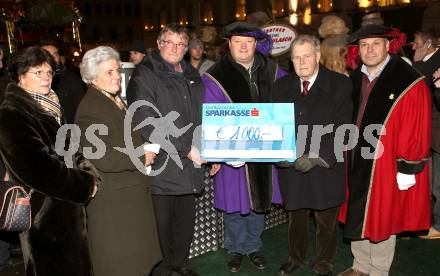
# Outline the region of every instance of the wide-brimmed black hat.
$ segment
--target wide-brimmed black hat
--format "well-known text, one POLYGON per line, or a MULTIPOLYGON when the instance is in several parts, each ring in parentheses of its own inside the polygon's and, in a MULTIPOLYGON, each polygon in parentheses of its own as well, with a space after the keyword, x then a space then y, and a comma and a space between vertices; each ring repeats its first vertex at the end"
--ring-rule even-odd
POLYGON ((363 26, 347 38, 347 43, 352 44, 363 38, 381 37, 388 38, 393 38, 393 37, 390 33, 394 30, 390 27, 385 26, 381 25, 370 24, 363 26))
POLYGON ((233 36, 240 36, 253 37, 257 39, 257 40, 266 39, 267 35, 259 28, 255 25, 251 24, 247 22, 234 22, 230 24, 225 26, 223 30, 222 37, 225 38, 229 38, 233 36))
POLYGON ((128 50, 131 51, 135 51, 141 53, 146 54, 146 49, 145 45, 142 41, 136 40, 137 41, 133 41, 133 43, 129 46, 128 50))

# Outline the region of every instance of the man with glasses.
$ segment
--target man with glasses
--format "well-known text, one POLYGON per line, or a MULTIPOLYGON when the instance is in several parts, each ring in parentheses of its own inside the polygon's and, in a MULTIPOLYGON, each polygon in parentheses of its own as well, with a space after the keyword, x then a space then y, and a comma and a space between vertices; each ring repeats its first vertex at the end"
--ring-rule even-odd
POLYGON ((188 48, 188 41, 189 37, 186 29, 175 23, 171 23, 162 29, 157 40, 158 50, 154 51, 148 59, 137 66, 133 74, 127 90, 127 100, 130 105, 139 100, 143 100, 149 102, 136 110, 134 117, 136 125, 150 121, 149 125, 144 126, 140 131, 146 142, 160 144, 161 148, 152 166, 151 181, 151 188, 159 238, 163 259, 156 272, 165 275, 198 275, 189 268, 189 252, 195 224, 195 197, 203 191, 203 181, 204 173, 199 151, 192 143, 195 128, 201 124, 201 120, 203 97, 203 84, 197 71, 189 64, 183 58, 188 48), (169 133, 156 134, 168 130, 169 133), (162 141, 158 137, 165 137, 162 141), (164 118, 173 118, 165 121, 164 118), (170 143, 174 146, 169 148, 170 143), (176 129, 180 131, 170 131, 176 129), (158 126, 155 130, 154 125, 158 126))

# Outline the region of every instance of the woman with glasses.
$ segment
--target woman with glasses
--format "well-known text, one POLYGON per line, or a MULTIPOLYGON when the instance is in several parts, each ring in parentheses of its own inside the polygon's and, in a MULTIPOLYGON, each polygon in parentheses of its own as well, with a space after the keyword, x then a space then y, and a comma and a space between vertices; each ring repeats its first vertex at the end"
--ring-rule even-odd
POLYGON ((123 133, 130 135, 130 139, 134 146, 140 148, 142 156, 136 158, 142 169, 154 162, 155 153, 144 154, 140 134, 131 130, 131 125, 125 126, 124 121, 127 110, 126 106, 119 96, 121 86, 120 59, 118 52, 108 46, 100 46, 86 52, 80 65, 80 71, 83 81, 90 87, 77 108, 75 121, 84 133, 93 124, 101 124, 97 137, 104 146, 101 153, 99 149, 82 134, 80 144, 84 147, 91 147, 100 156, 95 159, 91 160, 102 176, 102 188, 97 196, 87 205, 88 223, 88 230, 90 238, 94 276, 136 276, 147 275, 161 258, 154 217, 148 177, 141 172, 132 161, 130 156, 115 149, 116 147, 127 148, 123 133))
MULTIPOLYGON (((21 184, 28 190, 32 190, 31 204, 32 214, 32 223, 30 229, 21 233, 20 237, 26 273, 27 276, 34 275, 57 276, 61 275, 82 276, 93 275, 89 251, 85 220, 86 219, 84 206, 95 194, 100 180, 99 175, 93 165, 78 153, 73 156, 74 163, 69 165, 59 153, 64 150, 64 143, 60 148, 56 142, 58 129, 62 120, 58 99, 51 89, 53 61, 49 53, 37 47, 29 47, 18 53, 13 60, 9 68, 10 77, 13 81, 8 84, 0 101, 0 154, 10 179, 21 184)), ((69 145, 69 138, 65 143, 69 145)))

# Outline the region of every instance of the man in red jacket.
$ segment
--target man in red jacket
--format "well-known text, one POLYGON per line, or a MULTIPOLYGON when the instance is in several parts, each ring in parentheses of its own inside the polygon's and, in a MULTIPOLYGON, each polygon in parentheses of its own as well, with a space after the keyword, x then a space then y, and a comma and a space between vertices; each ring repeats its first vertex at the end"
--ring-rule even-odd
POLYGON ((340 274, 341 276, 364 275, 388 275, 393 259, 397 234, 404 231, 415 231, 429 229, 430 222, 429 166, 426 164, 429 156, 431 132, 431 102, 428 88, 421 75, 398 56, 388 55, 390 28, 378 25, 367 25, 355 32, 349 39, 351 43, 358 42, 360 55, 363 65, 352 73, 353 89, 354 119, 360 131, 358 143, 349 155, 351 160, 349 168, 349 195, 348 202, 341 210, 341 221, 345 221, 344 236, 352 240, 351 247, 354 258, 353 266, 340 274))

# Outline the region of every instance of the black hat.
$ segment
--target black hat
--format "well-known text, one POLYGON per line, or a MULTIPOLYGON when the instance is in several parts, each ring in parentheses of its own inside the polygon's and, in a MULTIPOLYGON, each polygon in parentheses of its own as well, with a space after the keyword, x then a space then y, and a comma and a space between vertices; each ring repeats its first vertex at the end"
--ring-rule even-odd
POLYGON ((247 22, 234 22, 230 24, 224 27, 224 28, 222 36, 224 38, 229 38, 233 36, 240 36, 253 37, 257 39, 258 40, 265 39, 268 37, 267 36, 261 29, 254 25, 247 22))
POLYGON ((138 40, 132 43, 128 49, 130 51, 135 51, 144 54, 146 54, 146 49, 145 45, 142 41, 138 41, 138 40))
POLYGON ((370 24, 363 26, 351 35, 349 37, 347 40, 347 43, 352 44, 356 42, 361 39, 365 38, 380 37, 386 38, 390 38, 394 37, 390 34, 393 30, 391 27, 387 27, 382 25, 370 24))

